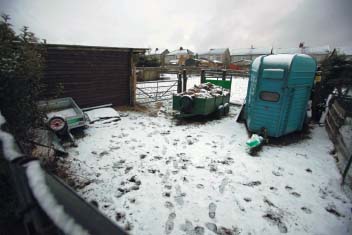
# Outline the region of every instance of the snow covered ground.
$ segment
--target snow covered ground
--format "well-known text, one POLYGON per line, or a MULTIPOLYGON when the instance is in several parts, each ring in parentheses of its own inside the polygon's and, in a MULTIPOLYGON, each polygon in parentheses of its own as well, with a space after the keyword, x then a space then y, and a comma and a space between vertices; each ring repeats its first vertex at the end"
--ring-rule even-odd
POLYGON ((88 179, 90 183, 77 191, 88 201, 95 200, 100 210, 114 221, 128 230, 132 234, 253 234, 352 234, 352 204, 340 187, 340 176, 333 157, 328 152, 333 148, 324 127, 314 126, 308 138, 286 146, 278 145, 265 145, 257 158, 247 154, 245 143, 248 138, 244 125, 235 122, 234 117, 239 111, 239 107, 231 106, 230 116, 217 120, 209 120, 205 122, 179 122, 170 115, 170 103, 165 103, 157 117, 148 115, 148 113, 130 111, 120 112, 121 120, 117 122, 102 121, 93 122, 86 131, 86 137, 77 140, 78 147, 69 149, 69 157, 65 160, 73 175, 77 175, 77 180, 88 179))

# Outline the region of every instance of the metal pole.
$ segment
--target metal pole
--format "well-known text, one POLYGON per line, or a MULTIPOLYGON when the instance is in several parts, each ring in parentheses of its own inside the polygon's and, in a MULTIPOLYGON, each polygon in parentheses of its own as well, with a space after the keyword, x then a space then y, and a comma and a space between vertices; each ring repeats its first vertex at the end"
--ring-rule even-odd
POLYGON ((203 68, 201 71, 201 83, 205 83, 206 78, 205 77, 205 71, 203 68))
POLYGON ((178 79, 177 84, 177 93, 181 93, 182 91, 182 77, 181 73, 178 73, 177 75, 178 79))
POLYGON ((226 79, 226 70, 223 70, 222 73, 222 80, 225 81, 226 79))
POLYGON ((183 71, 183 92, 185 92, 187 88, 187 72, 185 68, 183 71))
POLYGON ((158 84, 159 82, 157 80, 157 88, 155 96, 155 101, 159 100, 158 99, 158 84))

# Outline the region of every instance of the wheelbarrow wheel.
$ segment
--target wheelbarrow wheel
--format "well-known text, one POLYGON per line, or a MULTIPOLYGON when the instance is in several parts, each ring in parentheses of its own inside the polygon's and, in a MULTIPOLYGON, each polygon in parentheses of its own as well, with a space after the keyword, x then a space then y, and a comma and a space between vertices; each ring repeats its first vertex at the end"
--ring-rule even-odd
POLYGON ((216 118, 219 119, 224 115, 224 107, 225 106, 222 105, 218 106, 218 107, 215 114, 216 118))
POLYGON ((57 116, 53 116, 55 117, 51 117, 48 122, 49 129, 56 133, 56 134, 61 135, 67 134, 66 133, 68 128, 66 120, 64 118, 57 116))
POLYGON ((225 103, 224 106, 224 114, 226 117, 229 113, 230 108, 229 103, 225 103))

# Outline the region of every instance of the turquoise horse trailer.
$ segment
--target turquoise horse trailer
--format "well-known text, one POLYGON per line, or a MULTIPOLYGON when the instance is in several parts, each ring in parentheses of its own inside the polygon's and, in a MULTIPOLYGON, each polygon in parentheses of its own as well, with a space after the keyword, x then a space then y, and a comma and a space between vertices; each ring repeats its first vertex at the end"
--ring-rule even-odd
POLYGON ((279 54, 275 55, 261 56, 255 59, 251 66, 244 112, 244 117, 246 121, 247 127, 251 132, 265 134, 272 137, 278 137, 293 132, 301 130, 303 125, 306 114, 306 110, 312 87, 316 69, 316 63, 314 59, 307 55, 299 54, 279 54))

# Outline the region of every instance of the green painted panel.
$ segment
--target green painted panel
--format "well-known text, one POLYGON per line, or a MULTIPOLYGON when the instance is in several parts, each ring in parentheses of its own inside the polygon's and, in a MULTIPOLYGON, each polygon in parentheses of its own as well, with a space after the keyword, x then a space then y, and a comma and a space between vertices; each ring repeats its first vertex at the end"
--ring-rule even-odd
POLYGON ((231 89, 231 81, 227 80, 208 80, 208 79, 204 82, 209 82, 215 85, 220 86, 226 89, 231 89))

